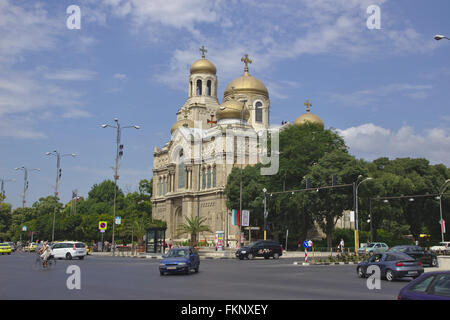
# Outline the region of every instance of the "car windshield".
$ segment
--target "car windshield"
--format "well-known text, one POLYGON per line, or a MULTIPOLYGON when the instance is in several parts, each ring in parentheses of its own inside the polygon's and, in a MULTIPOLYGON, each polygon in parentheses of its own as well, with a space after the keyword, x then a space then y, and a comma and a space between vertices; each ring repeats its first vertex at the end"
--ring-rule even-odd
POLYGON ((252 242, 248 244, 247 247, 251 247, 255 246, 258 242, 252 242))
POLYGON ((370 248, 368 247, 371 247, 375 246, 375 243, 367 243, 366 246, 366 247, 370 248))
POLYGON ((185 257, 189 256, 189 253, 187 249, 173 249, 168 252, 167 257, 185 257))
POLYGON ((396 252, 405 252, 407 249, 407 247, 393 247, 389 250, 391 251, 396 252))

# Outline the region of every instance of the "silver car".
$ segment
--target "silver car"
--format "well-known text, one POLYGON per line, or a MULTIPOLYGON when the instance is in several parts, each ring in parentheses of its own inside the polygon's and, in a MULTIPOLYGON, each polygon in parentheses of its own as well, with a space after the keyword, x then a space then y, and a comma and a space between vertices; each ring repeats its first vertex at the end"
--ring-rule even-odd
POLYGON ((399 278, 408 277, 416 278, 422 274, 424 270, 421 262, 404 253, 398 252, 388 252, 380 254, 375 254, 366 260, 358 264, 357 271, 358 276, 362 278, 368 276, 367 269, 370 266, 378 266, 382 277, 389 281, 392 281, 399 278))

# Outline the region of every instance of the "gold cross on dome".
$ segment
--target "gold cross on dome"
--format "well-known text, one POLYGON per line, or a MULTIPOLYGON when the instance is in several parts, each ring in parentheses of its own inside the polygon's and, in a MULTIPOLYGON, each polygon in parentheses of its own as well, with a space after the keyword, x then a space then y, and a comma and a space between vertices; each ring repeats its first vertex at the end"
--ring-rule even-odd
POLYGON ((307 101, 303 104, 307 107, 306 111, 309 112, 310 112, 310 108, 309 107, 313 105, 309 102, 309 99, 307 99, 307 101))
POLYGON ((248 73, 248 66, 249 62, 251 64, 252 62, 253 61, 248 58, 248 54, 245 54, 245 57, 241 58, 241 61, 245 63, 245 67, 244 72, 248 73))
POLYGON ((202 45, 203 46, 199 49, 202 53, 202 58, 205 58, 205 54, 207 51, 207 49, 202 45))

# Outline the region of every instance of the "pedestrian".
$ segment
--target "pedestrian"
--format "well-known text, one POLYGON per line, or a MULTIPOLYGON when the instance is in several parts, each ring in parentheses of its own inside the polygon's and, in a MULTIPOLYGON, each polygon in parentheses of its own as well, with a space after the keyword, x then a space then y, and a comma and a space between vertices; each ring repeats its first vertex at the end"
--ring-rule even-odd
POLYGON ((301 250, 302 241, 300 240, 298 240, 297 244, 298 250, 301 250))
POLYGON ((172 248, 173 242, 172 244, 172 240, 170 237, 168 242, 169 250, 172 248))
POLYGON ((342 252, 344 252, 344 240, 342 237, 341 240, 338 246, 339 250, 342 252))

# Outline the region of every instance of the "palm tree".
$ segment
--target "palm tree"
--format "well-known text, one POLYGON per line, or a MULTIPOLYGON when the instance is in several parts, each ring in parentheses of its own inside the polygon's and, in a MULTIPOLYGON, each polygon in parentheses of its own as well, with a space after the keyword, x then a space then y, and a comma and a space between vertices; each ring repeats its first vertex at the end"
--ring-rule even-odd
POLYGON ((177 237, 183 234, 190 234, 191 240, 190 239, 191 245, 192 246, 196 246, 197 244, 197 234, 201 232, 206 232, 204 231, 212 232, 209 226, 202 224, 206 221, 206 217, 196 217, 188 218, 190 217, 185 217, 186 221, 187 222, 179 226, 178 231, 177 229, 178 233, 177 237))

